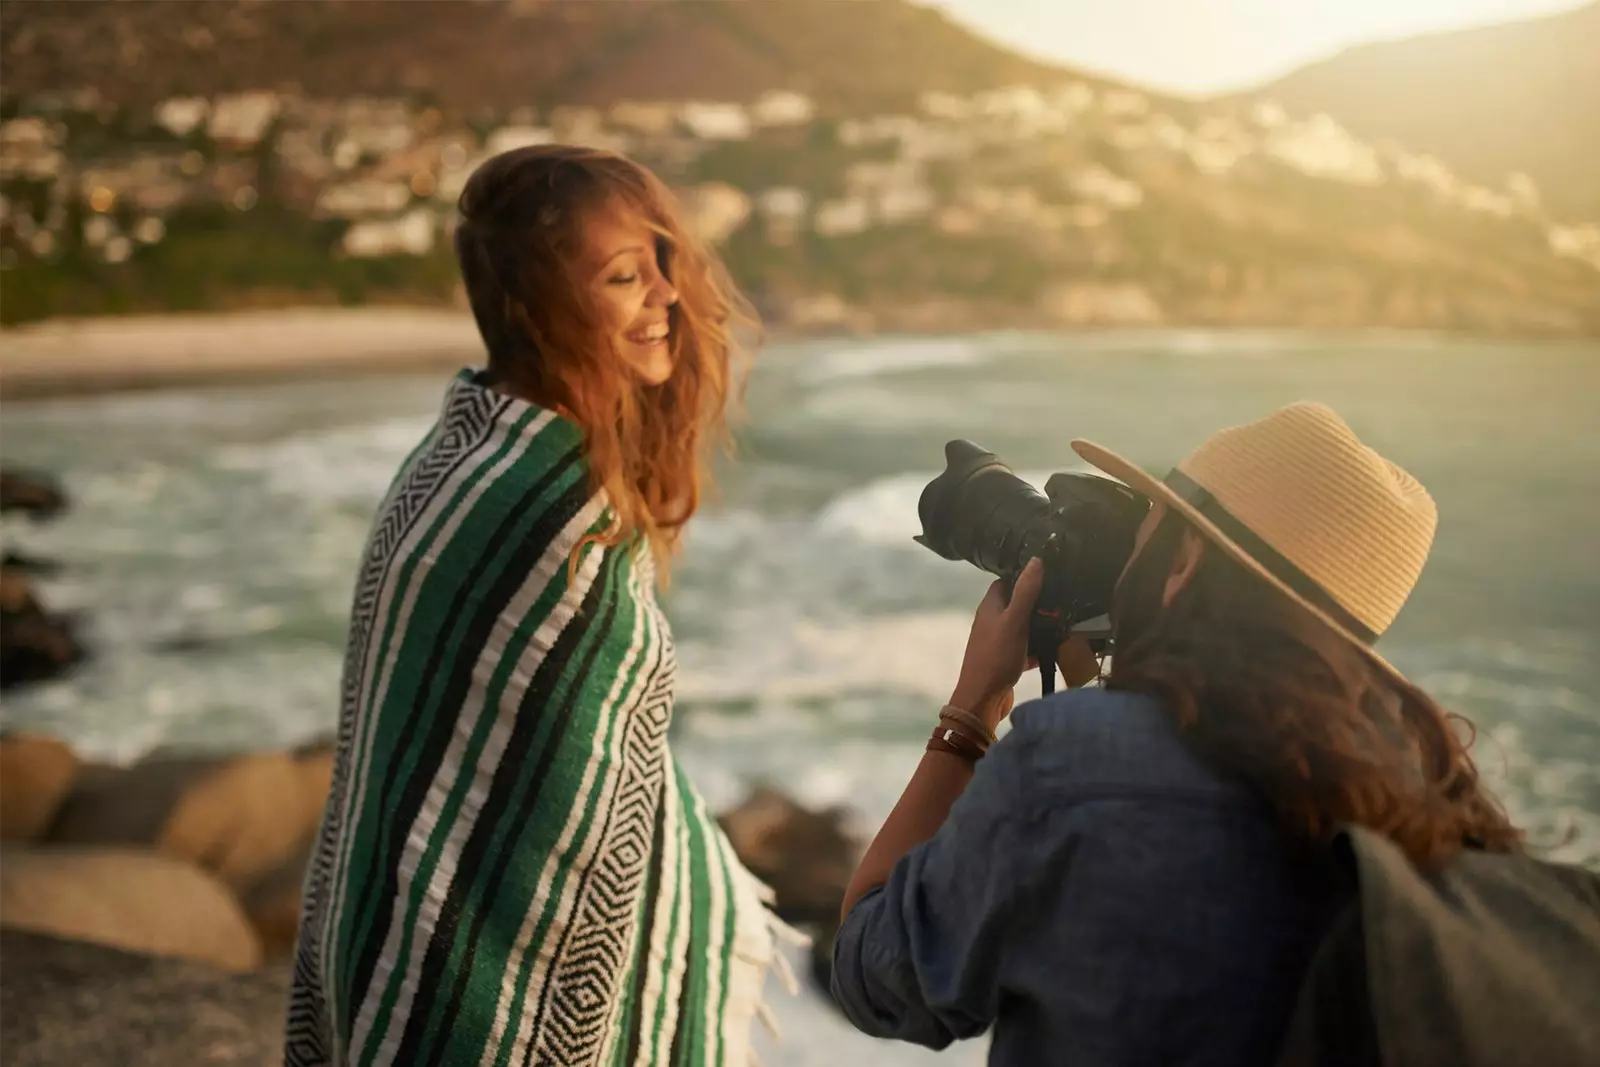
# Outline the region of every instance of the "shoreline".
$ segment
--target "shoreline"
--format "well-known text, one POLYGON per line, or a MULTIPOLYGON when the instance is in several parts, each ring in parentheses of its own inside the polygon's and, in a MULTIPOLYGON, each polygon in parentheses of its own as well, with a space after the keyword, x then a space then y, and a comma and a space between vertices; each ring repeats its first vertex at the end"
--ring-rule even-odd
POLYGON ((472 316, 463 312, 404 308, 312 308, 51 320, 0 331, 0 401, 13 402, 181 386, 236 384, 350 376, 455 367, 481 359, 482 347, 472 316))
MULTIPOLYGON (((71 318, 0 329, 0 402, 14 403, 178 387, 264 384, 436 370, 451 371, 483 361, 483 347, 471 315, 465 311, 397 306, 328 308, 314 307, 71 318)), ((1505 339, 1504 335, 1383 327, 1335 329, 1171 323, 1050 330, 1067 335, 1181 334, 1419 337, 1432 341, 1505 339)), ((764 335, 768 343, 834 337, 857 342, 883 336, 947 336, 943 331, 893 330, 830 334, 768 326, 764 335)), ((1526 343, 1571 342, 1579 338, 1523 337, 1526 343)))

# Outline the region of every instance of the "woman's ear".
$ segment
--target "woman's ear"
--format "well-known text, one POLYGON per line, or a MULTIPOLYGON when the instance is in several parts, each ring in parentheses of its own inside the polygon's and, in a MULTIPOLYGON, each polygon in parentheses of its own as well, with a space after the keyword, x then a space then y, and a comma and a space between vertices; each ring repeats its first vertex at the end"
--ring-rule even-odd
POLYGON ((1163 589, 1162 599, 1163 607, 1170 607, 1179 592, 1189 584, 1197 570, 1206 550, 1205 540, 1194 529, 1185 529, 1170 571, 1163 589))

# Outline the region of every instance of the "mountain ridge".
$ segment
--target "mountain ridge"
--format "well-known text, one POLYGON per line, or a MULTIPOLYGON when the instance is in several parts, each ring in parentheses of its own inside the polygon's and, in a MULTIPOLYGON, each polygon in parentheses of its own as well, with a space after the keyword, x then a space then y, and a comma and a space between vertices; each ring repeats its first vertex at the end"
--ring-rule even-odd
POLYGON ((1461 30, 1358 45, 1238 96, 1244 99, 1272 99, 1294 112, 1326 112, 1360 137, 1395 141, 1414 151, 1431 153, 1470 179, 1499 186, 1513 171, 1531 175, 1553 211, 1573 219, 1600 220, 1600 1, 1564 12, 1461 30))
POLYGON ((1071 76, 1102 86, 1115 82, 1020 56, 968 30, 937 8, 898 0, 860 0, 822 5, 801 0, 695 0, 608 0, 604 3, 515 0, 408 0, 404 3, 334 0, 311 3, 221 3, 216 0, 74 0, 6 0, 0 36, 8 93, 94 86, 106 98, 142 108, 174 95, 286 88, 314 96, 415 93, 451 112, 561 103, 605 105, 632 98, 749 101, 766 89, 788 89, 812 94, 824 109, 858 113, 906 105, 925 89, 964 93, 1011 84, 1059 80, 1071 76))

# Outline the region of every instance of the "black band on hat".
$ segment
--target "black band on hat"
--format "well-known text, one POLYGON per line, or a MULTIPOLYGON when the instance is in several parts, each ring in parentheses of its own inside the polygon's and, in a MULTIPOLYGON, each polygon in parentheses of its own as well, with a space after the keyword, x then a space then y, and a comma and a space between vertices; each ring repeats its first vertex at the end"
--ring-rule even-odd
POLYGON ((1180 498, 1193 507, 1256 562, 1308 602, 1322 611, 1364 643, 1371 645, 1379 635, 1341 605, 1314 580, 1231 514, 1209 491, 1178 469, 1173 469, 1163 482, 1180 498))

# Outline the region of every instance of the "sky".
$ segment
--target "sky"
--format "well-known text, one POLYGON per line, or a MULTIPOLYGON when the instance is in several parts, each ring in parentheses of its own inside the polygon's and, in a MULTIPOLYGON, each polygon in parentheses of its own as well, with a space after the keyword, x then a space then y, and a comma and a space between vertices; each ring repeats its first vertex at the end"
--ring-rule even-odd
POLYGON ((1252 87, 1354 44, 1515 20, 1579 7, 1589 0, 928 0, 991 39, 1027 55, 1105 73, 1154 89, 1199 95, 1252 87))

